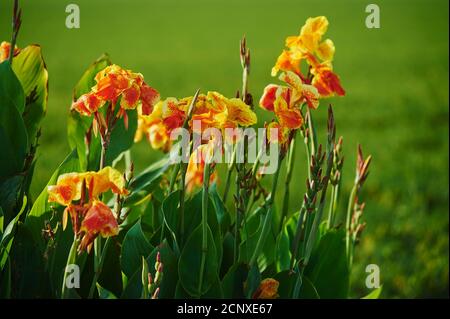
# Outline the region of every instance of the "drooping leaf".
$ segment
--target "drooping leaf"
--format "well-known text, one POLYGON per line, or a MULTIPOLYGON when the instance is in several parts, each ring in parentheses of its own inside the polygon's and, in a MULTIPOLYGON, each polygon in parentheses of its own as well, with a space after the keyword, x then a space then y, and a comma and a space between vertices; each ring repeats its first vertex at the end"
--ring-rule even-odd
POLYGON ((142 230, 140 220, 134 226, 129 229, 123 241, 122 245, 120 262, 121 264, 122 270, 127 277, 130 278, 141 267, 142 263, 142 256, 147 257, 152 251, 155 248, 149 243, 142 230))
MULTIPOLYGON (((45 221, 50 219, 52 212, 51 205, 57 205, 53 203, 48 203, 48 196, 47 187, 45 187, 34 203, 29 213, 26 218, 25 223, 29 229, 32 235, 34 240, 43 251, 45 248, 45 244, 41 232, 45 225, 45 221)), ((47 186, 55 184, 59 175, 66 173, 79 171, 79 165, 78 156, 76 150, 73 150, 60 165, 55 171, 47 184, 47 186)))
POLYGON ((208 291, 214 283, 218 274, 218 264, 215 243, 210 228, 207 227, 206 245, 208 247, 204 253, 205 254, 203 271, 201 268, 202 254, 202 227, 200 224, 192 233, 188 239, 179 259, 178 271, 181 284, 184 290, 192 296, 196 296, 200 297, 208 291), (202 282, 199 281, 202 276, 202 282))
POLYGON ((4 183, 4 180, 20 173, 24 167, 24 162, 28 148, 28 137, 26 128, 21 113, 24 107, 24 98, 22 86, 13 71, 8 61, 6 61, 0 64, 0 144, 2 148, 2 154, 0 157, 0 183, 4 183))
POLYGON ((349 287, 349 273, 347 265, 345 243, 345 231, 342 229, 337 230, 333 229, 327 232, 320 240, 316 249, 312 253, 311 258, 305 270, 305 276, 309 278, 314 287, 317 289, 318 295, 322 298, 347 298, 349 287))
POLYGON ((30 141, 34 141, 42 120, 43 119, 47 108, 48 92, 48 74, 41 50, 40 45, 30 45, 21 50, 19 54, 13 59, 12 67, 20 82, 24 90, 25 102, 23 113, 23 117, 30 141))

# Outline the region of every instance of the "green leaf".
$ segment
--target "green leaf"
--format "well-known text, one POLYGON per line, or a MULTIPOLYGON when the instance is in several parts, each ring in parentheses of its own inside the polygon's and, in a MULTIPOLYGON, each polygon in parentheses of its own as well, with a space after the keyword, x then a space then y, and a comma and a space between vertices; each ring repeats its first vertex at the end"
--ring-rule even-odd
MULTIPOLYGON (((202 192, 200 191, 191 197, 185 204, 185 234, 189 234, 193 232, 196 227, 201 224, 202 197, 202 192)), ((215 244, 218 263, 220 265, 222 261, 223 248, 222 245, 222 237, 221 228, 217 219, 217 215, 212 201, 209 198, 208 203, 208 214, 207 219, 208 225, 212 232, 215 244)))
MULTIPOLYGON (((75 148, 77 150, 81 168, 84 170, 88 169, 88 162, 86 158, 87 151, 85 141, 85 135, 92 122, 92 117, 82 116, 78 113, 72 110, 69 114, 67 128, 68 126, 68 141, 71 148, 75 148)), ((73 92, 73 99, 74 101, 84 94, 89 92, 96 83, 95 80, 95 75, 106 67, 112 64, 108 55, 103 55, 94 62, 94 63, 90 65, 76 85, 73 92)), ((98 163, 100 144, 96 139, 92 139, 89 155, 93 162, 98 163)))
POLYGON ((179 222, 179 209, 178 209, 180 198, 181 190, 177 190, 169 194, 165 199, 162 204, 162 209, 164 217, 166 222, 166 226, 177 235, 179 234, 178 230, 179 222))
POLYGON ((2 182, 0 182, 0 205, 3 210, 5 221, 5 223, 9 223, 14 217, 17 213, 17 205, 20 204, 18 199, 20 191, 24 182, 24 178, 23 175, 15 175, 14 177, 8 178, 2 182))
POLYGON ((130 206, 138 203, 147 197, 151 193, 153 192, 158 185, 159 179, 169 167, 169 156, 165 156, 160 160, 154 163, 134 178, 131 183, 130 188, 132 191, 131 195, 127 198, 125 202, 125 206, 130 206))
POLYGON ((245 289, 244 291, 247 298, 251 298, 254 293, 259 286, 261 281, 261 274, 257 264, 253 264, 248 273, 248 274, 245 285, 245 289))
POLYGON ((201 286, 200 283, 201 263, 202 257, 202 227, 200 224, 193 232, 188 239, 179 259, 178 271, 181 284, 184 289, 192 296, 197 296, 199 297, 207 292, 212 286, 214 284, 218 274, 218 263, 216 249, 210 227, 207 227, 207 246, 205 262, 203 273, 203 280, 201 286))
POLYGON ((373 290, 368 294, 365 296, 361 298, 363 299, 379 299, 382 291, 382 286, 380 286, 380 287, 373 290))
POLYGON ((9 61, 5 61, 2 63, 0 63, 0 99, 2 107, 5 102, 7 101, 13 105, 20 114, 24 111, 25 105, 25 96, 24 91, 20 82, 17 76, 14 72, 13 69, 9 63, 9 61))
POLYGON ((241 299, 245 298, 244 289, 244 284, 247 279, 249 270, 247 265, 239 263, 231 267, 230 269, 224 277, 222 282, 223 292, 225 298, 236 298, 241 299))
POLYGON ((231 223, 230 216, 224 204, 220 195, 218 194, 217 189, 217 184, 215 183, 211 185, 209 192, 210 197, 213 203, 217 217, 218 222, 221 228, 222 233, 225 234, 228 229, 231 223))
POLYGON ((19 223, 16 232, 10 254, 12 277, 12 285, 11 298, 48 298, 52 296, 49 274, 46 269, 44 257, 39 248, 38 244, 34 239, 30 229, 24 224, 19 223))
POLYGON ((27 198, 26 196, 23 198, 23 202, 22 207, 18 214, 15 217, 8 225, 5 230, 2 236, 0 243, 0 253, 1 251, 0 260, 0 270, 3 269, 4 263, 4 257, 6 257, 2 254, 8 254, 9 252, 7 248, 11 239, 13 238, 15 230, 17 226, 17 224, 21 216, 25 210, 27 203, 27 198))
POLYGON ((142 256, 146 257, 151 253, 154 248, 147 240, 142 230, 140 220, 134 226, 129 229, 123 241, 122 245, 121 256, 120 260, 122 269, 126 276, 129 278, 138 270, 141 269, 142 256))
POLYGON ((105 158, 106 165, 111 165, 116 158, 123 152, 129 149, 134 143, 134 137, 136 132, 138 120, 137 119, 137 110, 127 110, 128 122, 128 127, 125 126, 123 119, 119 119, 116 124, 111 134, 110 143, 108 148, 106 152, 106 160, 105 158))
POLYGON ((26 128, 21 113, 24 107, 24 101, 23 90, 19 81, 7 61, 0 64, 0 144, 2 148, 2 154, 0 157, 0 183, 3 183, 4 179, 18 174, 23 170, 24 162, 28 148, 28 138, 26 128))
MULTIPOLYGON (((178 279, 177 268, 177 260, 174 253, 170 248, 166 240, 157 247, 151 252, 152 253, 145 257, 151 271, 154 276, 154 266, 156 259, 157 252, 159 251, 161 256, 161 261, 163 264, 163 273, 164 273, 160 288, 159 298, 173 298, 175 292, 178 279)), ((129 277, 121 297, 127 299, 132 299, 141 298, 142 289, 141 268, 140 268, 130 277, 129 277)))
POLYGON ((112 242, 108 247, 108 251, 106 252, 105 259, 100 277, 99 278, 98 282, 104 290, 105 289, 111 292, 116 296, 121 296, 123 288, 121 277, 121 270, 120 255, 121 251, 120 246, 115 239, 111 238, 112 242))
POLYGON ((314 286, 317 290, 319 296, 326 299, 331 298, 347 298, 349 287, 349 273, 347 265, 345 243, 345 231, 341 229, 339 230, 332 229, 322 236, 317 247, 312 253, 310 261, 305 270, 305 276, 309 278, 314 286))
POLYGON ((30 45, 21 50, 19 54, 13 59, 12 67, 20 82, 23 88, 25 97, 25 108, 23 111, 23 117, 30 141, 34 141, 41 122, 45 114, 47 108, 48 92, 48 74, 41 50, 40 45, 30 45))
POLYGON ((99 296, 100 299, 117 299, 117 297, 110 291, 104 288, 98 283, 96 283, 99 296))
POLYGON ((290 266, 291 255, 290 250, 290 243, 289 236, 285 228, 282 229, 284 230, 280 232, 277 239, 276 244, 276 268, 278 272, 285 271, 283 270, 288 270, 290 266))
MULTIPOLYGON (((55 203, 48 203, 48 196, 47 187, 45 187, 35 202, 26 218, 25 223, 32 233, 33 239, 39 246, 43 252, 45 248, 45 244, 41 232, 45 225, 45 221, 50 219, 53 211, 51 207, 55 203)), ((47 186, 55 184, 59 175, 66 173, 79 171, 79 163, 76 150, 73 150, 60 165, 55 171, 47 184, 47 186)))

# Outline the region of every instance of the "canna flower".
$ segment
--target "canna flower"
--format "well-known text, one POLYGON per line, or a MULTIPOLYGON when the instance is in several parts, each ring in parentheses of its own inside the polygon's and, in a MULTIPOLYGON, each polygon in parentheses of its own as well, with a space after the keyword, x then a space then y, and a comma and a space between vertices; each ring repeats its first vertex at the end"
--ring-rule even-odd
POLYGON ((299 36, 291 36, 286 39, 286 46, 299 56, 302 56, 303 54, 310 53, 315 54, 319 47, 322 37, 326 32, 328 28, 329 23, 326 17, 322 16, 312 18, 307 18, 305 25, 301 29, 299 36))
POLYGON ((271 73, 272 77, 277 75, 279 71, 292 71, 298 74, 300 74, 300 64, 301 58, 295 57, 292 53, 292 52, 285 50, 283 50, 282 54, 279 56, 274 67, 272 69, 271 73))
POLYGON ((86 186, 89 191, 89 198, 98 198, 99 195, 108 191, 109 190, 116 194, 122 195, 126 195, 130 192, 125 188, 125 181, 124 177, 120 172, 115 169, 108 166, 104 168, 97 172, 89 172, 85 173, 86 186))
POLYGON ((55 202, 59 204, 64 206, 68 206, 75 200, 79 200, 81 196, 83 178, 84 178, 83 174, 77 173, 68 173, 59 176, 57 180, 57 185, 52 185, 47 187, 48 197, 48 202, 55 202))
POLYGON ((100 235, 104 238, 106 237, 115 236, 118 234, 119 230, 118 224, 114 215, 110 208, 102 202, 97 200, 94 200, 88 210, 82 222, 80 231, 84 234, 83 235, 80 245, 80 250, 86 249, 90 252, 90 247, 95 238, 100 235))
MULTIPOLYGON (((9 59, 10 52, 11 48, 11 44, 9 42, 3 41, 0 45, 0 63, 2 63, 4 61, 9 59)), ((14 56, 18 55, 20 53, 20 49, 16 46, 15 45, 14 52, 14 56)))
POLYGON ((96 237, 99 234, 105 237, 117 235, 118 229, 116 218, 109 207, 103 203, 98 199, 101 194, 110 190, 114 193, 120 195, 127 195, 128 191, 125 187, 125 179, 123 175, 112 167, 106 167, 97 172, 73 173, 62 174, 58 177, 56 185, 48 186, 48 201, 57 203, 66 207, 64 211, 62 223, 65 230, 68 218, 70 216, 74 233, 83 236, 79 250, 89 249, 92 242, 96 237), (86 195, 84 187, 88 190, 86 195))
POLYGON ((341 86, 339 77, 332 71, 331 63, 324 62, 322 63, 318 63, 317 60, 312 60, 314 67, 311 68, 311 72, 314 76, 312 80, 312 84, 316 87, 321 96, 328 97, 336 94, 339 96, 345 96, 345 91, 341 86))
POLYGON ((276 76, 279 71, 288 72, 292 72, 298 75, 303 81, 316 87, 321 97, 327 97, 335 95, 341 96, 345 95, 345 91, 341 86, 339 77, 333 71, 331 63, 334 57, 335 51, 334 42, 330 39, 321 40, 328 29, 329 24, 327 18, 323 16, 313 18, 308 18, 304 26, 302 27, 298 36, 291 36, 286 38, 285 44, 287 48, 282 53, 278 58, 275 65, 272 69, 272 76, 276 76), (302 61, 306 61, 309 66, 310 75, 304 76, 301 72, 300 66, 302 61))
POLYGON ((274 112, 281 126, 290 129, 298 129, 302 125, 304 121, 299 107, 305 102, 310 108, 317 109, 319 102, 319 97, 317 89, 313 85, 304 84, 298 75, 289 71, 280 75, 279 79, 286 83, 288 85, 279 85, 271 84, 266 87, 259 103, 262 108, 274 112))
POLYGON ((274 299, 279 297, 278 293, 279 283, 277 280, 271 278, 267 278, 263 280, 262 280, 259 286, 253 295, 253 299, 274 299))
POLYGON ((99 195, 110 190, 116 194, 124 195, 128 194, 128 190, 125 189, 125 180, 122 174, 113 168, 111 167, 106 167, 97 172, 75 173, 69 173, 61 175, 58 177, 56 185, 48 186, 47 191, 49 195, 48 201, 58 203, 64 206, 69 206, 72 202, 80 199, 81 197, 83 181, 85 182, 85 186, 89 191, 89 198, 98 198, 99 195))
POLYGON ((79 97, 79 99, 72 104, 72 108, 82 115, 87 116, 88 116, 98 111, 99 108, 103 106, 105 102, 96 95, 92 93, 88 93, 79 97))
MULTIPOLYGON (((187 193, 192 193, 196 189, 202 187, 204 178, 203 174, 205 166, 207 162, 209 163, 213 157, 214 153, 214 144, 212 140, 207 144, 203 144, 198 147, 195 151, 193 151, 190 157, 186 173, 186 180, 185 184, 187 193)), ((216 180, 216 174, 213 172, 210 176, 210 184, 216 180)))
POLYGON ((154 105, 158 102, 160 97, 157 91, 144 82, 144 78, 142 74, 123 69, 117 65, 111 65, 97 73, 95 77, 96 85, 92 88, 90 92, 82 96, 72 104, 72 109, 85 116, 89 116, 98 111, 106 102, 110 102, 114 107, 120 98, 120 109, 117 113, 119 117, 126 115, 125 111, 139 107, 143 115, 147 115, 151 113, 154 105))
MULTIPOLYGON (((257 120, 256 115, 251 108, 239 99, 235 98, 229 99, 217 92, 209 92, 206 94, 200 94, 195 103, 191 119, 188 124, 191 130, 195 130, 194 121, 200 124, 200 132, 210 128, 216 128, 222 130, 229 127, 248 126, 255 124, 257 120)), ((141 140, 145 135, 153 148, 168 151, 171 145, 170 136, 172 131, 183 126, 187 116, 188 109, 192 101, 193 97, 186 97, 178 100, 172 97, 157 103, 150 115, 145 115, 139 112, 138 129, 135 137, 135 141, 141 140)))
POLYGON ((247 104, 245 104, 242 100, 237 98, 233 98, 229 99, 217 92, 208 92, 207 97, 211 101, 214 111, 216 119, 217 117, 218 128, 234 127, 241 126, 247 127, 252 125, 256 123, 257 119, 256 115, 247 104))

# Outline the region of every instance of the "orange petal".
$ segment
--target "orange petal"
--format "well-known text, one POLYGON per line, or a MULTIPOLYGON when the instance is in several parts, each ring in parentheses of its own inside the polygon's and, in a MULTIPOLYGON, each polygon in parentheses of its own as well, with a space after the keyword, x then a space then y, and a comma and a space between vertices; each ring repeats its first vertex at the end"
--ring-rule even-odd
POLYGON ((149 115, 153 110, 154 105, 159 101, 160 97, 160 96, 159 92, 154 89, 146 84, 144 83, 141 87, 140 98, 141 96, 142 106, 142 114, 145 115, 149 115))
POLYGON ((259 105, 263 108, 269 111, 274 111, 274 103, 277 97, 277 91, 279 87, 278 85, 273 84, 269 84, 264 90, 263 94, 259 102, 259 105))
POLYGON ((267 278, 263 280, 262 280, 259 286, 253 295, 253 299, 274 299, 278 297, 278 293, 279 283, 277 280, 271 278, 267 278))

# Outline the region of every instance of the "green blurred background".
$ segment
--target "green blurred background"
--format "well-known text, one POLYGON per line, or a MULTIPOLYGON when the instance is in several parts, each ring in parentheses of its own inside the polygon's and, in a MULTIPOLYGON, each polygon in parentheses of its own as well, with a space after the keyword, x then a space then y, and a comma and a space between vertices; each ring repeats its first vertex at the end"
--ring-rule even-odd
MULTIPOLYGON (((20 48, 35 42, 42 46, 50 77, 50 93, 47 116, 44 123, 32 191, 35 197, 44 187, 52 172, 69 152, 66 136, 66 119, 71 101, 72 88, 88 65, 104 52, 108 52, 116 64, 143 73, 148 82, 160 91, 163 97, 192 95, 196 88, 219 91, 231 97, 242 84, 238 51, 240 38, 245 34, 252 53, 250 88, 257 101, 266 84, 276 81, 270 77, 270 70, 282 48, 287 35, 297 35, 306 18, 323 14, 329 18, 330 26, 327 34, 336 44, 335 67, 347 92, 347 97, 329 100, 334 106, 339 135, 343 135, 346 158, 344 177, 344 203, 353 180, 357 144, 361 143, 366 154, 373 154, 371 173, 362 197, 367 203, 364 218, 368 224, 356 255, 353 276, 353 297, 359 297, 368 292, 364 285, 366 264, 374 263, 380 266, 383 289, 382 297, 448 297, 449 222, 448 101, 448 0, 424 1, 376 1, 381 10, 381 29, 365 28, 365 7, 373 1, 229 0, 121 0, 41 0, 37 1, 23 0, 23 23, 18 42, 20 48), (81 12, 81 29, 67 29, 65 7, 71 3, 79 4, 81 12)), ((301 144, 297 153, 297 164, 292 185, 291 211, 299 208, 304 186, 306 162, 301 144)), ((143 142, 132 149, 138 170, 143 168, 161 156, 143 142)), ((11 1, 0 0, 0 40, 10 40, 11 1)), ((324 137, 326 105, 325 101, 315 114, 323 142, 324 137)), ((270 118, 269 114, 257 110, 261 123, 270 118)))

